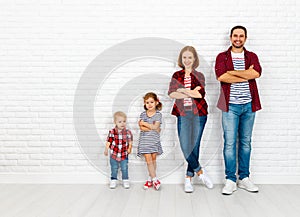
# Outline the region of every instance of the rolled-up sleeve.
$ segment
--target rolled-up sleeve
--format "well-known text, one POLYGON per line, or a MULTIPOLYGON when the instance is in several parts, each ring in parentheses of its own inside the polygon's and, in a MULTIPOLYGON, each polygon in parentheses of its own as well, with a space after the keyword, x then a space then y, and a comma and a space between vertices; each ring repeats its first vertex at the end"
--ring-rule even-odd
POLYGON ((251 53, 251 65, 255 66, 252 68, 259 73, 261 76, 262 70, 258 57, 255 53, 251 53))
POLYGON ((201 93, 202 98, 204 98, 206 93, 205 88, 205 78, 203 74, 201 72, 197 79, 199 81, 201 89, 199 91, 200 95, 201 93))
POLYGON ((178 75, 175 73, 174 73, 171 79, 169 86, 168 95, 172 94, 171 93, 176 91, 179 87, 178 75))
POLYGON ((224 58, 225 58, 223 53, 221 53, 216 57, 215 68, 215 73, 217 78, 218 78, 222 75, 227 72, 225 65, 227 65, 224 62, 224 58))

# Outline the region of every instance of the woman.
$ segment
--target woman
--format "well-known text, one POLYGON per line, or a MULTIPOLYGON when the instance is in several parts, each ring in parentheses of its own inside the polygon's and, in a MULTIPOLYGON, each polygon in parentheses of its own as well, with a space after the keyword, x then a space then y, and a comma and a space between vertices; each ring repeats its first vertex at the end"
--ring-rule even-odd
POLYGON ((177 116, 177 126, 179 139, 182 152, 188 164, 185 180, 185 192, 193 192, 193 188, 191 180, 195 173, 200 181, 201 180, 208 188, 213 188, 213 184, 205 171, 200 165, 199 160, 200 142, 207 119, 207 104, 204 98, 205 96, 205 79, 203 74, 195 70, 199 65, 199 59, 195 48, 191 46, 186 46, 181 51, 178 58, 178 65, 183 69, 174 73, 171 80, 168 93, 171 98, 176 99, 172 112, 173 115, 177 116))

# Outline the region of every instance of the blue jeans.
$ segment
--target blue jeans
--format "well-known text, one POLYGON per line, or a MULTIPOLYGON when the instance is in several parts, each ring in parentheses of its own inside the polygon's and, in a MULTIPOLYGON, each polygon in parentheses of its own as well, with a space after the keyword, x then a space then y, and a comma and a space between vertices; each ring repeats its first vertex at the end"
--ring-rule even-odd
POLYGON ((229 112, 222 112, 222 123, 224 134, 224 147, 223 152, 225 164, 225 172, 226 178, 236 182, 236 154, 237 136, 238 138, 238 171, 239 179, 241 180, 246 177, 249 177, 249 169, 251 149, 251 141, 252 133, 255 117, 255 112, 252 112, 251 102, 246 104, 229 104, 229 112))
POLYGON ((194 115, 191 111, 187 111, 189 112, 186 112, 186 116, 178 116, 177 126, 179 139, 182 152, 188 164, 186 175, 192 177, 193 177, 195 173, 200 172, 201 168, 199 161, 200 142, 207 119, 207 116, 202 116, 194 115))
POLYGON ((117 180, 117 178, 119 166, 121 167, 122 176, 122 180, 127 180, 128 178, 128 158, 124 160, 120 161, 116 161, 116 160, 110 157, 111 173, 111 180, 117 180))

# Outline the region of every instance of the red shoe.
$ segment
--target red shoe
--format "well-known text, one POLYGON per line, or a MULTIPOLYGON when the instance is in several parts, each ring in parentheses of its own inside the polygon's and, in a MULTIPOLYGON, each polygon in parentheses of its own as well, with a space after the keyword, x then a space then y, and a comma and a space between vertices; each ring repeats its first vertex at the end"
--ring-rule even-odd
POLYGON ((159 180, 157 179, 154 183, 153 181, 154 188, 157 190, 159 190, 161 184, 159 180))
POLYGON ((151 181, 146 181, 145 185, 144 183, 144 188, 145 190, 152 187, 153 186, 153 182, 151 181))

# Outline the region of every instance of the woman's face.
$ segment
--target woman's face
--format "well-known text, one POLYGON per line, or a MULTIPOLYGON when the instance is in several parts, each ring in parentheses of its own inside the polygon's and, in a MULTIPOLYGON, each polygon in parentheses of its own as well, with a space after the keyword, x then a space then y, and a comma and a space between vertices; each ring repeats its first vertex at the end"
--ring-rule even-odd
POLYGON ((187 69, 192 69, 193 65, 193 64, 195 60, 193 53, 189 51, 185 51, 184 53, 183 51, 182 58, 182 62, 186 70, 187 69))

